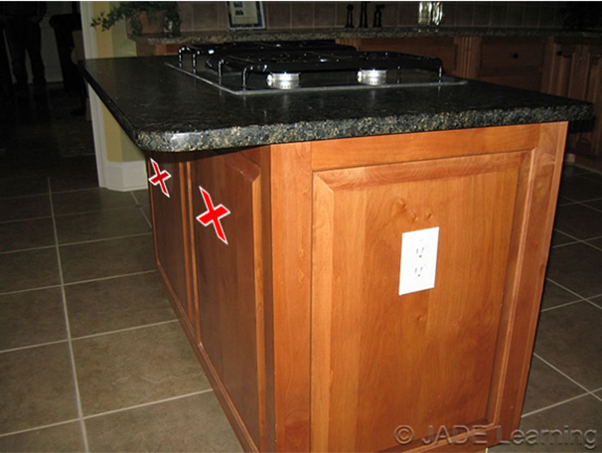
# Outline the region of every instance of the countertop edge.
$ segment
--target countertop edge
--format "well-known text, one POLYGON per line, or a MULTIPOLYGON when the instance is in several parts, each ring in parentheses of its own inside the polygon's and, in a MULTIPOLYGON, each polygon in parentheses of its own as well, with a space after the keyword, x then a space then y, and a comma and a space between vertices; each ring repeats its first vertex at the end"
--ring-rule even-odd
POLYGON ((528 124, 585 120, 591 117, 593 110, 577 106, 552 108, 524 108, 508 110, 498 109, 485 112, 473 111, 451 113, 402 115, 386 118, 362 118, 351 120, 337 120, 288 124, 258 125, 193 132, 161 131, 163 132, 138 130, 133 128, 125 129, 129 137, 142 149, 151 151, 168 152, 185 152, 242 148, 276 144, 384 135, 439 131, 528 124), (538 120, 537 116, 545 116, 545 120, 538 120))

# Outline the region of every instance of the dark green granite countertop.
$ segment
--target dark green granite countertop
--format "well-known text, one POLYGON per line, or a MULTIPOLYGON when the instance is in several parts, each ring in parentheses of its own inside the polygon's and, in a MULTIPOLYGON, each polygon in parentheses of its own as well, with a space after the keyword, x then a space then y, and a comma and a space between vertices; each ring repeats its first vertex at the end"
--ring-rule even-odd
POLYGON ((553 28, 464 27, 437 27, 431 26, 417 27, 363 28, 331 28, 251 30, 189 32, 177 37, 169 37, 161 34, 140 36, 128 35, 128 38, 142 44, 154 45, 173 44, 187 44, 253 41, 309 40, 332 39, 430 37, 469 37, 473 36, 492 37, 541 37, 552 36, 582 38, 602 38, 602 30, 569 30, 553 28))
POLYGON ((262 96, 237 96, 229 94, 166 66, 164 62, 175 61, 176 57, 125 58, 88 60, 82 65, 85 77, 134 143, 142 149, 169 152, 234 148, 269 144, 376 135, 589 119, 593 116, 593 105, 584 102, 473 81, 462 85, 439 87, 373 89, 350 92, 340 91, 324 93, 279 93, 262 96))

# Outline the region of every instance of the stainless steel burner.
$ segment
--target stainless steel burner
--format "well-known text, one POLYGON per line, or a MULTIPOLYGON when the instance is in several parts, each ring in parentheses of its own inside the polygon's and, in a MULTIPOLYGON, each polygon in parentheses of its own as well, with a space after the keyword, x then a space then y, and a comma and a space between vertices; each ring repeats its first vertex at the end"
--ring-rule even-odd
POLYGON ((267 75, 266 80, 267 84, 270 88, 287 90, 288 89, 293 89, 299 87, 299 73, 271 73, 267 75))
POLYGON ((379 70, 373 69, 365 70, 367 69, 362 69, 357 72, 357 81, 362 84, 375 86, 385 84, 387 80, 387 70, 379 70))

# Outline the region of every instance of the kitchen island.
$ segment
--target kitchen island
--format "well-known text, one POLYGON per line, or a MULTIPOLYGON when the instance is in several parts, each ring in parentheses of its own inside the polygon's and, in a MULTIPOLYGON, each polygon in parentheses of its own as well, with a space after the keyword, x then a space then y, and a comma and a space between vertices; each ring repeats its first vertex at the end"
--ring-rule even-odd
POLYGON ((157 265, 168 295, 243 447, 249 451, 479 451, 509 438, 518 426, 530 363, 554 215, 568 121, 591 117, 591 104, 478 82, 452 86, 239 96, 231 95, 165 66, 165 57, 86 61, 86 78, 130 137, 147 155, 150 178, 168 171, 164 186, 149 184, 157 265), (400 295, 400 262, 403 233, 439 228, 435 288, 400 295), (223 214, 205 227, 198 218, 216 212, 223 214), (217 237, 219 223, 227 240, 217 237))

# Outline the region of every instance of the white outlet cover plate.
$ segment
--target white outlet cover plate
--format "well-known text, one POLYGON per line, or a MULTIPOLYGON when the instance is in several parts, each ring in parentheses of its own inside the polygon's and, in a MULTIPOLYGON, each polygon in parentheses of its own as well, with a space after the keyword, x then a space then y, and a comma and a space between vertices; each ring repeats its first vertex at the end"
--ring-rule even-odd
POLYGON ((403 295, 434 288, 435 284, 439 231, 439 227, 432 228, 402 233, 401 257, 399 287, 399 295, 403 295))

